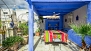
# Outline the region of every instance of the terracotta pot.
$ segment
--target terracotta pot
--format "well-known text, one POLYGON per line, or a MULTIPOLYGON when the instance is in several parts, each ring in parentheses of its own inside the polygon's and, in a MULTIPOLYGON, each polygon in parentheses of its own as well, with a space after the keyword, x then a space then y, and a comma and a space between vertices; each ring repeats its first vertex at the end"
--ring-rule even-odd
POLYGON ((35 35, 38 36, 41 34, 38 32, 37 31, 35 35))

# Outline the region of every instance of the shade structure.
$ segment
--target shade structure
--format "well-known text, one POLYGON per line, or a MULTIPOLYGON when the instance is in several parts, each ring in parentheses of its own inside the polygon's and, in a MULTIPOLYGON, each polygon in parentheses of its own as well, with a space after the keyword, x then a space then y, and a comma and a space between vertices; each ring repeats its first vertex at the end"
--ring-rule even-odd
POLYGON ((46 1, 47 2, 39 1, 32 1, 33 6, 37 9, 34 9, 37 11, 39 16, 47 16, 55 14, 52 12, 56 12, 54 13, 56 14, 60 13, 60 15, 64 15, 73 11, 89 3, 89 1, 78 1, 74 2, 76 1, 67 2, 63 2, 53 1, 48 1, 50 2, 46 1))
MULTIPOLYGON (((60 13, 60 17, 62 18, 60 20, 61 23, 64 23, 61 20, 63 20, 63 15, 67 14, 68 13, 73 11, 89 3, 89 1, 91 1, 91 0, 67 0, 67 1, 66 0, 31 0, 33 6, 34 6, 35 10, 39 16, 48 16, 48 15, 53 15, 53 12, 55 12, 57 14, 57 13, 60 13), (61 1, 62 1, 62 2, 61 1)), ((32 50, 33 48, 31 48, 32 45, 31 45, 32 40, 29 37, 30 40, 29 43, 30 45, 29 45, 29 48, 30 48, 29 51, 34 51, 32 50)), ((33 27, 33 25, 32 26, 31 25, 28 25, 31 26, 29 29, 32 30, 31 27, 33 27)), ((90 6, 91 4, 90 3, 88 8, 90 8, 90 6)), ((90 9, 88 9, 88 12, 90 12, 90 9)), ((33 32, 31 31, 31 33, 28 34, 32 34, 33 32)), ((90 13, 88 15, 91 15, 90 13)), ((33 16, 30 16, 30 18, 33 16)), ((91 18, 91 16, 89 16, 91 18)), ((90 21, 88 21, 89 23, 90 21)), ((33 24, 33 22, 31 24, 33 24)), ((32 35, 30 37, 32 37, 32 35)), ((31 6, 31 4, 30 5, 31 6)), ((30 19, 31 20, 31 19, 30 19)), ((31 21, 30 22, 31 22, 31 21)))

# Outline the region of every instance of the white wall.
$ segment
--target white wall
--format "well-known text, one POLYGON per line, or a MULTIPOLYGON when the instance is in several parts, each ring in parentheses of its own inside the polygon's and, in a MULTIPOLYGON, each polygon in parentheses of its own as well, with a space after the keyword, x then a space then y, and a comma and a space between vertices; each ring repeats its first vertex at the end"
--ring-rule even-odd
POLYGON ((45 18, 43 21, 44 31, 45 29, 45 18))
POLYGON ((10 16, 13 14, 13 10, 11 9, 1 9, 0 13, 1 11, 1 16, 0 14, 1 18, 1 21, 3 21, 2 24, 2 26, 6 26, 6 29, 10 27, 10 24, 9 24, 11 20, 10 16), (4 14, 4 12, 7 12, 7 14, 4 14), (3 24, 3 22, 4 22, 4 23, 3 24))
POLYGON ((28 19, 28 14, 25 12, 29 12, 28 9, 17 9, 15 10, 18 21, 22 21, 23 20, 27 21, 28 19))
POLYGON ((63 19, 64 25, 63 26, 64 28, 68 28, 69 27, 68 24, 68 15, 70 14, 68 14, 64 16, 64 21, 63 19), (67 19, 67 22, 65 22, 65 19, 67 19))
MULTIPOLYGON (((37 22, 34 22, 34 34, 38 28, 38 26, 37 22)), ((37 14, 34 12, 34 20, 38 20, 39 19, 37 14)))
POLYGON ((73 10, 73 15, 74 19, 73 17, 74 23, 75 24, 77 24, 78 25, 82 23, 86 23, 86 19, 87 11, 87 5, 84 6, 74 11, 73 10), (77 14, 79 16, 79 20, 77 22, 76 19, 77 14))
POLYGON ((3 15, 9 15, 13 14, 13 10, 11 9, 1 9, 1 15, 5 16, 3 15), (7 12, 9 14, 3 14, 3 12, 7 12))
MULTIPOLYGON (((77 24, 75 25, 80 25, 82 23, 86 23, 86 19, 87 11, 87 5, 83 6, 81 8, 77 9, 76 10, 71 12, 72 14, 72 23, 77 24), (79 16, 79 20, 76 20, 76 16, 78 15, 79 16)), ((68 21, 69 23, 68 16, 70 16, 70 13, 69 13, 65 15, 64 16, 64 28, 69 28, 68 21), (65 19, 67 19, 67 22, 65 22, 65 19)))
POLYGON ((45 20, 43 18, 43 23, 41 20, 40 27, 42 30, 43 32, 45 29, 45 20))
MULTIPOLYGON (((17 9, 15 10, 16 14, 16 15, 18 19, 18 22, 20 20, 21 22, 21 18, 22 16, 22 21, 25 21, 23 20, 24 18, 26 22, 28 19, 28 14, 27 16, 26 12, 30 12, 26 9, 17 9)), ((34 22, 34 34, 38 28, 38 26, 36 22, 34 22)), ((35 19, 38 20, 39 19, 37 14, 34 12, 34 21, 35 19)))
POLYGON ((11 16, 13 14, 13 10, 11 9, 1 9, 0 13, 1 11, 1 16, 0 14, 1 18, 2 24, 1 22, 2 26, 1 28, 3 29, 3 25, 6 30, 6 34, 5 37, 8 37, 9 35, 8 27, 9 28, 10 28, 11 16), (7 14, 4 14, 5 13, 7 14))

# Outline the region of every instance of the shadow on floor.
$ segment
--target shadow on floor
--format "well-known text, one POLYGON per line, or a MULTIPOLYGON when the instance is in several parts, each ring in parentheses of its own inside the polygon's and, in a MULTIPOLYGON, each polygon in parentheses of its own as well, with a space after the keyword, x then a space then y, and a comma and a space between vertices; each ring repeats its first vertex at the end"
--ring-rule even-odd
POLYGON ((79 50, 80 46, 79 48, 76 44, 75 46, 71 41, 70 43, 69 41, 68 46, 72 51, 79 51, 79 50))

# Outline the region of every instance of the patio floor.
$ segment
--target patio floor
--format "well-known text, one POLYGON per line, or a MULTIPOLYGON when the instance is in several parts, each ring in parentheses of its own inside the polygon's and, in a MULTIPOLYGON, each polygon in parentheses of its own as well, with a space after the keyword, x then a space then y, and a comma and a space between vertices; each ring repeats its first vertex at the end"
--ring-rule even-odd
MULTIPOLYGON (((67 45, 63 44, 62 43, 60 48, 59 45, 56 45, 54 50, 54 45, 50 44, 45 44, 43 40, 42 42, 41 39, 39 41, 39 42, 34 51, 79 51, 79 47, 73 43, 69 41, 68 40, 68 44, 67 45)), ((17 50, 20 51, 28 51, 28 44, 21 48, 23 50, 17 50)), ((36 38, 37 40, 39 37, 36 36, 34 40, 36 40, 33 42, 37 42, 36 38)))
POLYGON ((68 43, 68 45, 61 44, 61 47, 58 46, 60 45, 55 46, 55 50, 54 47, 52 44, 45 44, 43 40, 41 43, 41 40, 40 40, 35 50, 36 51, 79 51, 79 47, 77 46, 73 43, 71 41, 71 44, 69 40, 68 43))

